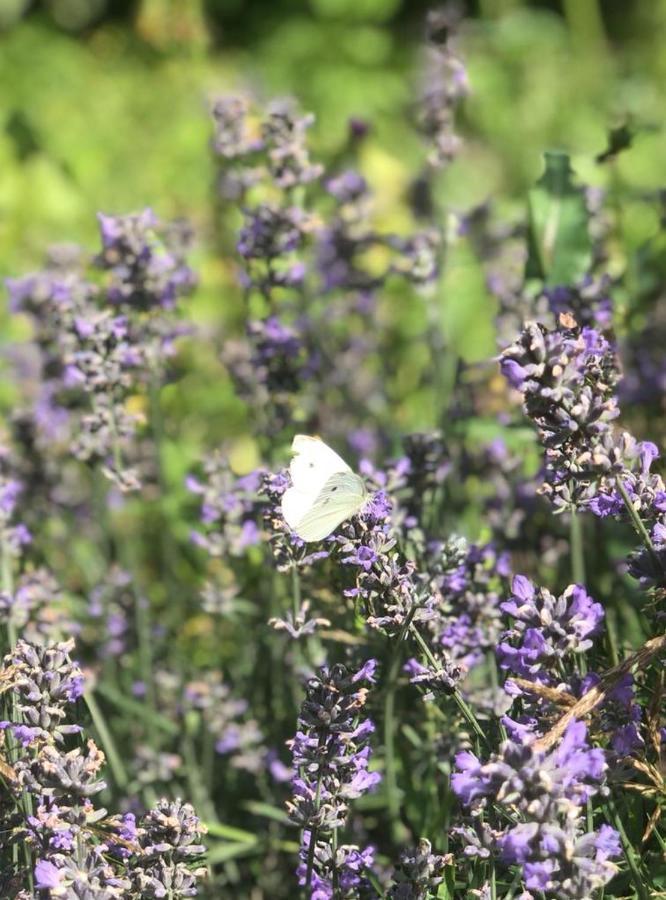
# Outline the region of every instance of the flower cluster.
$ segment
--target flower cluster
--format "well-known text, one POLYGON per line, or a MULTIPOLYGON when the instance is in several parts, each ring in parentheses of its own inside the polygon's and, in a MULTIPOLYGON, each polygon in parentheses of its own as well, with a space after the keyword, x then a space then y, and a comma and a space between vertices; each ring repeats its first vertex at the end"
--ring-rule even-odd
POLYGON ((129 835, 132 842, 138 845, 137 856, 131 858, 128 865, 131 888, 130 897, 196 897, 199 892, 198 884, 206 875, 206 868, 198 864, 206 849, 201 843, 205 830, 191 805, 177 799, 173 801, 161 800, 138 820, 136 828, 132 828, 126 817, 120 830, 121 836, 129 835))
MULTIPOLYGON (((502 634, 496 650, 498 665, 508 676, 504 689, 510 696, 521 698, 519 719, 503 718, 507 727, 528 735, 544 728, 561 709, 557 702, 563 697, 570 703, 599 682, 599 676, 592 672, 582 676, 580 662, 583 654, 593 646, 593 639, 601 632, 604 616, 603 606, 592 599, 582 585, 571 585, 557 598, 545 588, 537 588, 526 576, 518 575, 513 578, 511 597, 501 604, 502 611, 511 617, 512 625, 502 634), (533 684, 533 688, 520 684, 521 680, 533 684)), ((598 725, 601 739, 607 740, 614 753, 628 755, 641 746, 640 726, 641 712, 635 700, 632 677, 628 675, 607 693, 600 708, 598 725)))
POLYGON ((591 896, 614 876, 618 868, 610 861, 620 853, 619 834, 606 824, 595 831, 586 831, 582 809, 595 795, 603 791, 606 766, 603 751, 588 747, 585 724, 573 721, 558 747, 549 752, 534 751, 530 746, 509 739, 486 764, 469 751, 456 756, 456 771, 452 778, 452 788, 463 806, 471 811, 475 827, 467 826, 461 832, 467 855, 488 858, 491 854, 507 864, 521 866, 527 891, 543 892, 547 897, 572 899, 591 896), (493 829, 479 817, 492 806, 506 818, 499 828, 493 829))
POLYGON ((99 215, 102 251, 93 263, 106 274, 100 285, 78 260, 49 259, 45 271, 7 281, 12 311, 27 314, 32 321, 36 365, 34 399, 27 417, 24 411, 21 425, 35 433, 32 442, 43 453, 59 451, 61 459, 71 452, 80 460, 100 462, 106 474, 124 490, 136 490, 141 479, 136 467, 128 462, 141 418, 128 410, 128 401, 144 381, 157 379, 180 331, 172 319, 175 302, 192 288, 195 278, 183 259, 189 240, 187 228, 177 222, 163 227, 149 209, 140 213, 118 217, 99 215))
POLYGON ((260 538, 258 522, 262 505, 258 493, 262 480, 263 471, 257 470, 240 477, 234 475, 225 456, 216 452, 204 461, 205 481, 190 475, 187 479, 187 486, 190 491, 201 498, 200 516, 206 531, 195 531, 192 535, 193 541, 214 557, 241 556, 248 547, 256 545, 260 538))
POLYGON ((0 621, 8 627, 20 632, 32 643, 39 643, 65 632, 74 633, 77 629, 76 623, 69 621, 64 609, 62 591, 52 575, 45 567, 23 573, 20 577, 13 591, 0 593, 0 621))
MULTIPOLYGON (((544 294, 554 321, 558 321, 562 315, 571 315, 580 326, 593 328, 608 336, 612 326, 612 314, 613 310, 610 278, 606 275, 596 278, 588 274, 571 286, 563 285, 544 288, 544 294)), ((535 301, 538 305, 539 298, 535 301)))
POLYGON ((440 490, 451 470, 451 460, 446 446, 439 431, 407 434, 403 441, 403 454, 388 464, 384 470, 373 469, 367 462, 362 465, 362 471, 375 488, 387 491, 394 505, 391 522, 396 529, 404 529, 412 540, 422 539, 428 530, 425 511, 438 502, 440 490))
POLYGON ((526 679, 548 683, 558 676, 558 667, 562 660, 573 654, 581 654, 592 646, 592 638, 599 632, 604 616, 603 606, 592 599, 582 585, 571 585, 557 598, 545 588, 537 588, 526 576, 516 575, 512 583, 512 597, 501 605, 501 609, 512 618, 513 624, 496 648, 500 667, 526 679))
POLYGON ((74 641, 37 646, 20 639, 13 651, 4 658, 0 676, 7 719, 0 723, 10 768, 3 764, 9 788, 8 801, 2 808, 2 826, 14 843, 23 842, 27 853, 35 861, 32 876, 36 889, 54 897, 96 897, 135 900, 146 897, 197 896, 197 884, 207 871, 192 865, 205 851, 199 840, 203 831, 190 804, 161 800, 135 823, 133 814, 114 819, 94 804, 94 798, 107 786, 102 776, 106 757, 92 740, 71 750, 64 749, 67 737, 82 732, 81 725, 69 723, 73 706, 83 693, 83 674, 70 655, 74 641))
POLYGON ((2 543, 3 553, 9 553, 13 555, 19 555, 23 546, 31 542, 31 535, 26 525, 17 520, 17 512, 18 502, 24 486, 14 475, 8 453, 4 448, 0 448, 0 539, 2 543))
POLYGON ((305 337, 298 328, 284 324, 275 315, 265 319, 248 322, 244 340, 229 340, 223 349, 222 359, 228 370, 238 394, 255 411, 258 432, 273 435, 291 421, 299 393, 314 367, 307 351, 305 337))
POLYGON ((301 708, 296 736, 290 743, 294 771, 293 795, 288 804, 289 818, 302 829, 301 862, 298 872, 299 883, 311 891, 311 898, 334 898, 332 884, 346 885, 345 891, 358 884, 364 869, 372 864, 372 849, 361 851, 356 846, 330 848, 330 835, 344 826, 348 818, 350 801, 373 789, 380 780, 379 772, 369 772, 370 750, 368 740, 374 729, 370 720, 360 718, 367 699, 367 688, 360 686, 362 682, 373 682, 376 662, 370 659, 355 673, 340 665, 322 669, 308 682, 306 697, 301 708))
POLYGON ((538 324, 528 324, 517 341, 501 354, 502 371, 512 386, 522 393, 524 412, 537 426, 540 440, 545 448, 545 482, 543 490, 557 510, 569 509, 588 503, 594 493, 597 474, 604 466, 612 466, 606 438, 611 436, 611 423, 619 413, 615 392, 618 376, 616 358, 612 347, 600 333, 589 327, 580 328, 572 317, 563 315, 558 328, 550 330, 538 324))
POLYGON ((216 752, 227 759, 234 768, 258 774, 263 768, 267 753, 263 740, 263 735, 256 720, 247 716, 248 704, 245 699, 236 699, 218 671, 210 671, 200 678, 185 685, 183 693, 183 711, 194 710, 199 712, 205 724, 206 729, 214 741, 216 752))
POLYGON ((403 851, 400 856, 399 865, 394 876, 394 883, 389 890, 388 897, 392 900, 427 900, 431 893, 435 894, 439 885, 443 882, 445 866, 452 864, 452 858, 451 854, 443 855, 433 853, 431 843, 426 839, 422 837, 416 848, 403 851))
POLYGON ((455 114, 460 103, 470 91, 465 67, 455 48, 455 36, 458 25, 458 15, 453 7, 430 11, 427 22, 427 33, 426 56, 422 81, 423 86, 419 100, 419 125, 430 145, 429 162, 433 167, 441 168, 449 164, 458 155, 462 142, 455 132, 455 114))
POLYGON ((355 585, 345 591, 345 595, 361 602, 369 626, 395 635, 410 621, 420 621, 429 617, 434 601, 423 576, 419 574, 415 563, 402 557, 398 550, 396 537, 391 533, 391 504, 385 492, 379 491, 372 496, 358 516, 341 525, 335 539, 341 564, 351 567, 355 578, 355 585))
POLYGON ((213 149, 221 164, 220 193, 227 199, 240 199, 247 190, 262 180, 268 180, 280 189, 287 190, 306 184, 318 178, 322 172, 322 166, 311 162, 307 142, 307 132, 315 120, 313 114, 301 115, 294 100, 287 98, 272 101, 260 116, 258 124, 252 121, 253 112, 248 98, 241 96, 222 96, 213 101, 211 112, 215 126, 213 149))
POLYGON ((131 648, 131 628, 132 614, 136 603, 146 603, 145 598, 135 597, 131 574, 115 564, 106 573, 104 579, 91 590, 88 598, 86 626, 82 630, 81 643, 90 648, 103 659, 120 657, 131 648))
POLYGON ((164 227, 151 209, 147 208, 138 213, 121 216, 98 215, 102 246, 98 259, 99 266, 110 273, 106 291, 108 299, 117 307, 128 307, 145 312, 158 308, 172 309, 180 296, 189 292, 195 284, 194 274, 185 261, 185 254, 191 239, 191 233, 186 223, 178 221, 164 227))
POLYGON ((431 578, 431 589, 438 599, 431 617, 425 622, 424 629, 432 654, 438 665, 434 668, 432 663, 410 659, 406 666, 411 682, 425 685, 432 691, 440 687, 442 669, 459 679, 482 662, 487 654, 495 647, 502 629, 500 602, 502 582, 509 572, 507 555, 498 555, 492 545, 482 547, 467 544, 465 540, 453 538, 446 543, 431 541, 427 549, 426 568, 431 578))
POLYGON ((656 445, 649 441, 640 442, 627 432, 614 432, 612 422, 619 414, 616 388, 619 377, 615 352, 610 343, 593 328, 579 328, 569 314, 563 314, 558 329, 549 330, 538 324, 528 324, 517 342, 501 354, 502 369, 510 384, 522 393, 524 410, 538 427, 540 439, 545 449, 545 482, 541 489, 558 511, 566 509, 588 509, 599 517, 641 518, 651 532, 641 548, 630 558, 630 571, 645 586, 666 584, 665 526, 666 492, 663 479, 650 469, 659 455, 656 445))

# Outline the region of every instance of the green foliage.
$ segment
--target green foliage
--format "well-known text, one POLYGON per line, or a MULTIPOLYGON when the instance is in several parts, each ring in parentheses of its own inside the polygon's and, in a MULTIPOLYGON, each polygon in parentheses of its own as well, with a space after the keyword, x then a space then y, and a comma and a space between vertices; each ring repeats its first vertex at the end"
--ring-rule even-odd
POLYGON ((572 284, 584 275, 591 261, 591 242, 588 230, 588 218, 583 189, 575 185, 569 157, 566 153, 550 151, 545 154, 545 171, 529 195, 530 252, 527 263, 527 277, 542 279, 547 285, 572 284))

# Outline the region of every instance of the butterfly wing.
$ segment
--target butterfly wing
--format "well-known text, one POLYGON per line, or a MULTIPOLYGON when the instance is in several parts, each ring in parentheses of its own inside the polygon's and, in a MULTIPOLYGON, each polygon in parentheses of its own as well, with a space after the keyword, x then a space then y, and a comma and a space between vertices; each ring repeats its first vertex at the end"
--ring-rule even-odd
POLYGON ((292 443, 293 458, 290 467, 292 486, 282 496, 282 513, 289 527, 307 542, 320 540, 328 535, 342 522, 359 510, 366 498, 366 489, 363 480, 353 472, 344 460, 319 438, 297 434, 292 443))
POLYGON ((285 511, 284 499, 290 491, 285 492, 283 500, 283 511, 286 521, 302 540, 309 542, 318 541, 331 534, 339 524, 358 512, 365 501, 367 494, 364 482, 358 475, 349 470, 332 474, 309 506, 300 505, 299 498, 293 498, 287 502, 285 511), (295 517, 290 521, 292 512, 295 517))
POLYGON ((290 473, 293 487, 297 490, 310 495, 311 499, 317 495, 331 475, 342 472, 351 472, 350 468, 344 460, 320 439, 303 435, 297 435, 292 442, 292 448, 293 458, 290 465, 290 473))

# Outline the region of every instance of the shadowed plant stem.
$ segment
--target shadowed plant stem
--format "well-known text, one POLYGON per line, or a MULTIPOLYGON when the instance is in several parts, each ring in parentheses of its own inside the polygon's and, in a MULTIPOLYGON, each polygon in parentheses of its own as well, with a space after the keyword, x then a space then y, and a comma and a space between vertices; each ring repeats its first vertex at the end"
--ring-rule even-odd
POLYGON ((400 798, 398 793, 395 757, 395 700, 398 676, 402 655, 402 648, 406 633, 411 626, 413 618, 416 612, 416 607, 412 607, 403 624, 393 648, 390 665, 387 676, 387 686, 384 705, 385 776, 389 814, 393 828, 400 812, 400 798))
MULTIPOLYGON (((121 563, 130 574, 134 601, 134 614, 141 672, 141 676, 145 687, 147 700, 152 711, 156 711, 156 701, 153 675, 152 642, 152 628, 150 617, 149 602, 147 598, 142 598, 137 588, 136 579, 137 566, 134 557, 133 543, 127 540, 124 533, 117 538, 120 550, 121 563)), ((113 454, 116 467, 120 473, 123 467, 122 452, 115 417, 112 409, 111 416, 111 428, 113 440, 113 454)), ((152 717, 149 717, 147 722, 148 732, 151 739, 151 745, 156 746, 152 739, 154 735, 152 717)), ((170 578, 166 583, 171 584, 170 578)))
MULTIPOLYGON (((310 830, 310 840, 308 850, 306 876, 305 889, 307 893, 311 886, 314 863, 316 839, 318 830, 316 826, 312 826, 310 830)), ((314 803, 315 809, 315 813, 318 813, 320 800, 322 773, 320 769, 318 776, 317 785, 314 803)))
POLYGON ((574 583, 584 585, 586 581, 586 571, 585 566, 582 521, 580 515, 577 510, 572 510, 570 520, 570 546, 572 578, 574 583))
POLYGON ((297 566, 292 566, 292 607, 294 619, 294 627, 296 627, 296 623, 301 605, 301 592, 300 577, 297 566))

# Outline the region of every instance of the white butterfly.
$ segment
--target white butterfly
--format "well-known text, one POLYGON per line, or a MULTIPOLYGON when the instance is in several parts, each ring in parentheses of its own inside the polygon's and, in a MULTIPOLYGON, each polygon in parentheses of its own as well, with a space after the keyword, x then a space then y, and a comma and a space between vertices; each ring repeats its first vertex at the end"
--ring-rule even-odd
POLYGON ((318 541, 330 534, 340 523, 354 515, 363 505, 368 495, 363 479, 352 471, 345 461, 319 438, 302 435, 296 435, 292 443, 293 458, 290 465, 292 485, 282 496, 282 513, 289 527, 305 542, 318 541))

